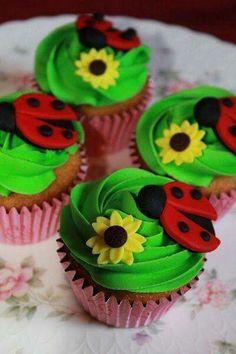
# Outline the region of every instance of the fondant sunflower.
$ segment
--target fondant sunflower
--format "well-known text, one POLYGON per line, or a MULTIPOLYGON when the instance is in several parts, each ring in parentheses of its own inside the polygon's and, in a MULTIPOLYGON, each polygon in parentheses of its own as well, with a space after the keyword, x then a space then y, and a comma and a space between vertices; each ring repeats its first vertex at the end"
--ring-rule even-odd
POLYGON ((196 157, 201 156, 203 151, 206 147, 205 143, 201 141, 205 134, 205 131, 199 129, 198 123, 191 124, 186 120, 180 125, 173 123, 171 124, 169 129, 164 129, 164 137, 160 138, 155 141, 158 146, 162 148, 160 152, 160 156, 162 157, 162 162, 165 164, 169 163, 173 161, 179 166, 183 163, 192 163, 196 157))
POLYGON ((130 266, 134 262, 133 252, 138 253, 142 252, 144 249, 142 245, 146 240, 146 238, 138 234, 137 232, 141 224, 141 220, 134 220, 133 216, 129 215, 122 219, 121 215, 117 211, 113 211, 111 215, 110 219, 102 216, 97 217, 96 222, 92 224, 93 228, 96 232, 96 236, 91 237, 86 243, 87 246, 92 248, 92 254, 99 254, 97 261, 98 264, 104 264, 111 263, 116 264, 122 261, 130 266))
POLYGON ((81 53, 80 60, 74 61, 77 68, 76 73, 77 75, 82 77, 84 81, 88 82, 95 88, 99 88, 108 89, 110 85, 115 85, 116 81, 119 76, 117 69, 119 65, 119 61, 114 60, 114 55, 106 53, 105 49, 97 50, 93 48, 87 53, 81 53))

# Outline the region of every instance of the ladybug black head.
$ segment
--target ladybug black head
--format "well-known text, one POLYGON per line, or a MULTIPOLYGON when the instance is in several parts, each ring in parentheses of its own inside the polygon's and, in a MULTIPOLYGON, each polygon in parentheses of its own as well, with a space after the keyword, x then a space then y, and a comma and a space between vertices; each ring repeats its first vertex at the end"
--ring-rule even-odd
POLYGON ((100 13, 94 13, 93 15, 93 19, 97 21, 101 21, 104 20, 104 16, 105 18, 104 14, 100 13))
POLYGON ((194 111, 195 120, 196 119, 197 120, 199 124, 208 127, 214 127, 216 124, 220 116, 220 104, 217 98, 209 97, 201 99, 195 106, 194 111))
POLYGON ((161 214, 164 208, 166 200, 166 195, 162 187, 154 185, 147 185, 140 190, 136 200, 137 204, 138 207, 143 214, 151 218, 158 219, 161 214))
POLYGON ((138 35, 137 34, 136 30, 132 28, 128 28, 128 29, 122 32, 120 36, 121 38, 130 40, 134 37, 138 35))
POLYGON ((15 109, 13 105, 11 103, 7 102, 1 102, 0 105, 0 130, 2 130, 8 132, 14 132, 16 128, 15 113, 15 109))
POLYGON ((104 34, 100 31, 94 28, 88 27, 83 27, 79 32, 79 38, 82 44, 86 46, 86 47, 100 49, 105 47, 106 45, 106 38, 104 34))

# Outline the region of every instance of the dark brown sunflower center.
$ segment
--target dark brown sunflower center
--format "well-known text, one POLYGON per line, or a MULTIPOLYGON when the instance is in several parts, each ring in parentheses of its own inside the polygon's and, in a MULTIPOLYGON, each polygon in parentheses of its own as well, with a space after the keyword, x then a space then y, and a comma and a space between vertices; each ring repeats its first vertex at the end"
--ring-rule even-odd
POLYGON ((189 145, 190 143, 190 139, 188 135, 184 133, 177 133, 171 137, 170 142, 170 146, 171 146, 173 150, 178 151, 180 152, 185 150, 189 145))
POLYGON ((122 227, 117 225, 116 226, 112 226, 107 229, 104 234, 104 240, 107 245, 111 247, 116 248, 123 246, 126 242, 128 237, 126 230, 122 227))
POLYGON ((104 74, 105 70, 106 72, 106 67, 107 67, 105 62, 101 60, 95 60, 90 63, 89 68, 91 73, 98 76, 104 74))

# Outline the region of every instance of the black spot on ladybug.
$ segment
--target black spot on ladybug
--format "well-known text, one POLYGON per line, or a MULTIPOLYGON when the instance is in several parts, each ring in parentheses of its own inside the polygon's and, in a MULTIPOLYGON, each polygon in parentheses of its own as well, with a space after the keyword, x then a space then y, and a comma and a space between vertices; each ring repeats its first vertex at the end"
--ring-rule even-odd
POLYGON ((42 136, 46 137, 50 137, 53 133, 53 129, 50 126, 46 125, 41 125, 39 128, 39 132, 42 136))
POLYGON ((166 200, 166 195, 164 191, 160 186, 152 185, 147 185, 140 190, 138 196, 136 200, 137 204, 138 207, 143 214, 151 218, 156 219, 160 216, 164 208, 166 200))
POLYGON ((90 48, 94 48, 99 49, 104 48, 106 45, 106 38, 104 34, 95 28, 86 27, 80 30, 79 31, 79 38, 82 43, 83 44, 88 47, 90 48))
POLYGON ((182 212, 182 214, 186 216, 188 219, 192 220, 192 221, 200 226, 205 230, 206 230, 214 235, 215 235, 215 231, 212 222, 208 218, 202 217, 198 215, 187 213, 186 212, 182 212))
POLYGON ((10 103, 6 102, 1 102, 0 105, 0 129, 7 132, 14 132, 16 128, 15 115, 15 110, 14 106, 10 103))
POLYGON ((94 19, 98 21, 100 21, 104 20, 104 14, 100 13, 94 13, 93 16, 94 19))
POLYGON ((93 73, 93 74, 98 76, 104 74, 104 73, 106 70, 106 63, 103 62, 105 61, 99 60, 95 60, 90 63, 89 68, 90 72, 93 73))
POLYGON ((190 143, 190 139, 188 135, 184 133, 177 133, 173 135, 170 140, 170 143, 169 143, 173 150, 180 152, 185 150, 189 145, 190 143))
POLYGON ((40 101, 36 98, 31 97, 31 98, 28 99, 27 102, 29 106, 36 108, 40 106, 40 101))
POLYGON ((66 139, 71 139, 73 135, 73 133, 69 130, 64 130, 62 134, 66 139))
POLYGON ((136 31, 132 28, 130 28, 120 34, 120 37, 123 39, 128 39, 126 40, 132 39, 135 35, 136 37, 136 31))
POLYGON ((54 100, 52 103, 52 107, 56 110, 61 110, 65 108, 65 106, 64 102, 63 102, 59 100, 54 100))
POLYGON ((194 190, 191 190, 190 195, 191 193, 192 198, 196 200, 200 200, 202 197, 202 192, 201 194, 200 190, 196 189, 192 189, 194 190))
POLYGON ((107 245, 111 247, 116 248, 123 246, 126 242, 128 237, 126 230, 122 227, 117 225, 107 228, 106 231, 104 233, 104 240, 107 245))
POLYGON ((178 187, 172 187, 171 190, 172 195, 177 199, 179 199, 183 198, 183 194, 184 195, 182 190, 178 187))
POLYGON ((230 126, 229 131, 231 135, 236 136, 236 125, 231 127, 230 126))
POLYGON ((207 97, 209 98, 204 98, 198 102, 195 106, 194 111, 194 115, 199 124, 205 126, 210 127, 214 127, 216 124, 220 116, 220 105, 218 99, 211 97, 207 97))
POLYGON ((90 26, 94 25, 96 20, 91 18, 91 19, 86 20, 86 24, 89 26, 90 26))
POLYGON ((116 28, 112 27, 108 29, 107 32, 116 32, 118 30, 116 28))
POLYGON ((189 226, 187 225, 188 224, 182 221, 181 220, 178 224, 178 227, 181 232, 186 233, 189 231, 189 226))
POLYGON ((200 234, 201 238, 205 241, 207 242, 210 241, 211 235, 206 231, 202 231, 200 234))
POLYGON ((222 101, 222 103, 226 106, 230 108, 231 107, 234 105, 233 101, 229 98, 224 98, 222 101))

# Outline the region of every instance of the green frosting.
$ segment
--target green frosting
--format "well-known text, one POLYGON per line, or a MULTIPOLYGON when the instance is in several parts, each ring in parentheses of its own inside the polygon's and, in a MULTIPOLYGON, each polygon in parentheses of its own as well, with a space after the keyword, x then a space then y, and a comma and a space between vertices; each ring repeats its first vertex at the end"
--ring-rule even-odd
MULTIPOLYGON (((77 144, 63 150, 52 150, 42 149, 27 143, 14 134, 0 131, 0 196, 7 196, 12 192, 29 195, 37 194, 46 189, 55 179, 54 169, 66 163, 70 155, 75 153, 78 149, 77 144)), ((0 98, 0 102, 13 102, 18 97, 27 92, 17 92, 8 96, 0 98)), ((79 122, 74 122, 74 127, 79 133, 81 144, 83 141, 83 130, 79 122)))
POLYGON ((191 252, 185 249, 168 237, 157 220, 150 219, 140 212, 136 205, 135 198, 142 187, 146 185, 164 185, 172 180, 165 177, 157 176, 151 173, 140 169, 129 168, 117 171, 100 181, 83 183, 73 188, 71 196, 71 205, 64 208, 61 218, 60 235, 66 245, 69 249, 72 257, 85 268, 95 282, 108 289, 125 290, 136 292, 152 293, 170 291, 177 289, 190 281, 199 273, 203 266, 203 254, 191 252), (137 233, 147 238, 143 245, 144 249, 143 253, 134 253, 134 263, 130 266, 123 263, 102 265, 97 264, 97 255, 93 255, 91 249, 86 245, 86 241, 95 234, 91 224, 96 221, 97 216, 110 217, 113 210, 117 210, 122 217, 130 215, 143 222, 137 233))
POLYGON ((42 90, 45 92, 51 93, 60 99, 68 103, 76 105, 85 104, 89 104, 95 106, 105 106, 114 104, 129 99, 140 91, 147 80, 148 74, 147 64, 150 58, 150 50, 146 46, 142 45, 127 52, 116 52, 110 48, 106 48, 107 53, 114 55, 114 59, 120 62, 118 69, 119 75, 115 85, 111 86, 107 89, 97 88, 93 88, 90 83, 84 81, 81 76, 76 75, 76 70, 75 61, 80 59, 81 53, 91 50, 85 47, 80 43, 75 23, 71 23, 55 30, 42 40, 37 49, 35 59, 35 77, 42 90))
POLYGON ((221 88, 209 87, 201 87, 188 90, 185 90, 167 97, 156 103, 147 110, 141 118, 136 129, 136 142, 138 150, 148 167, 155 173, 171 176, 176 179, 187 183, 199 186, 208 186, 216 176, 236 176, 236 159, 235 154, 226 148, 221 142, 214 132, 212 128, 207 128, 200 125, 200 129, 206 132, 202 140, 207 146, 203 151, 201 157, 195 157, 193 163, 187 163, 177 166, 174 162, 163 164, 159 153, 161 149, 155 142, 156 139, 163 137, 163 131, 169 128, 171 123, 173 122, 179 125, 185 120, 188 120, 191 124, 196 123, 193 113, 194 105, 201 99, 205 97, 214 97, 219 98, 234 95, 231 93, 221 88))

